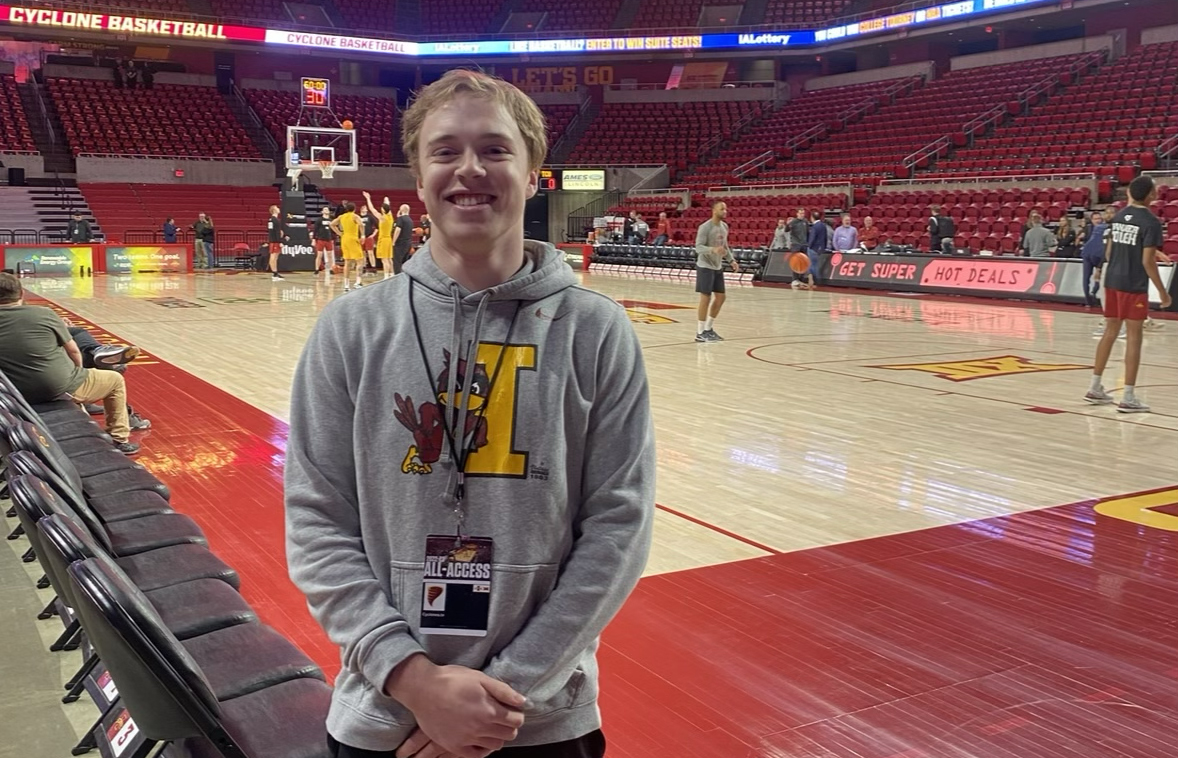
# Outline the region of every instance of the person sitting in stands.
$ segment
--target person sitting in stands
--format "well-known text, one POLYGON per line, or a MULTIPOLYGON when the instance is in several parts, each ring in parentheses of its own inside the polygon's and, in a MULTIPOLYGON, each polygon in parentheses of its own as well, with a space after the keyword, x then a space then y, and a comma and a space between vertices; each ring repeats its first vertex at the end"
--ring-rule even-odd
MULTIPOLYGON (((47 307, 24 305, 21 280, 13 274, 0 273, 0 343, 5 347, 0 353, 0 367, 30 404, 44 403, 66 395, 80 403, 102 401, 106 418, 106 428, 119 451, 129 456, 139 452, 140 445, 129 440, 130 426, 126 401, 126 385, 121 372, 84 368, 82 352, 60 317, 47 307)), ((110 362, 113 356, 101 351, 92 356, 97 361, 110 362)))
POLYGON ((671 224, 665 211, 659 213, 658 221, 655 231, 656 236, 652 244, 656 246, 667 245, 671 239, 671 224))

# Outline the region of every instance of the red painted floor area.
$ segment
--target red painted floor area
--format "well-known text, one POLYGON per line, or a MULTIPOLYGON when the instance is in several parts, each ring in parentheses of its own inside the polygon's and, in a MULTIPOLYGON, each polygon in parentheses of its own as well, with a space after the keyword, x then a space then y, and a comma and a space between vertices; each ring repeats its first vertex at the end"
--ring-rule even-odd
MULTIPOLYGON (((603 700, 611 758, 1014 758, 1066 756, 1169 758, 1178 734, 1178 534, 1099 516, 1087 503, 647 578, 607 633, 602 651, 603 700)), ((194 517, 208 533, 213 549, 241 572, 245 599, 329 672, 338 670, 338 654, 309 616, 302 597, 287 578, 284 559, 281 473, 287 426, 172 365, 151 362, 132 366, 127 375, 133 405, 153 422, 140 459, 172 487, 174 506, 194 517)))

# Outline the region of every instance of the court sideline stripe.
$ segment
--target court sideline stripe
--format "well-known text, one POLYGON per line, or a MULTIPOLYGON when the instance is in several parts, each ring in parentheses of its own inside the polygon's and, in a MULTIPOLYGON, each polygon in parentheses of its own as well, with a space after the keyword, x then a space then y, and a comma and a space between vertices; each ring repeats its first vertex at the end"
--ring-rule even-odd
POLYGON ((783 551, 773 548, 695 517, 660 504, 656 503, 656 508, 690 522, 755 548, 771 554, 780 555, 785 553, 783 551))

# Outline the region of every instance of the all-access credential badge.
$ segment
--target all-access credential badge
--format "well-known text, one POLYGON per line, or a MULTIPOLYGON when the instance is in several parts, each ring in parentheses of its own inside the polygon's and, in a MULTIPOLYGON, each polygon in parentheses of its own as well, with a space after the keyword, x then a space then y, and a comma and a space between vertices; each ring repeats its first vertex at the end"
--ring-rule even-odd
POLYGON ((452 535, 429 535, 427 539, 423 581, 420 632, 424 634, 486 637, 488 627, 493 549, 493 542, 490 538, 464 537, 457 539, 452 535))

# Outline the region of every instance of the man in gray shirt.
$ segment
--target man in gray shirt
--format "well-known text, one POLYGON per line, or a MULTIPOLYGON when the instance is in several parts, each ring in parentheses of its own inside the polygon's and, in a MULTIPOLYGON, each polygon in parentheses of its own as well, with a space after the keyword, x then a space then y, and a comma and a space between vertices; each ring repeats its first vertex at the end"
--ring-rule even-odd
POLYGON ((1042 225, 1042 218, 1039 212, 1033 211, 1030 216, 1030 227, 1025 234, 1023 242, 1024 255, 1031 257, 1048 257, 1054 254, 1058 246, 1057 238, 1051 231, 1042 225))
POLYGON ((723 340, 713 329, 714 320, 718 315, 726 298, 723 263, 728 262, 735 273, 740 269, 728 245, 728 226, 725 221, 727 210, 725 201, 714 202, 711 218, 698 227, 695 248, 697 255, 697 272, 696 291, 700 293, 696 342, 713 342, 723 340))

